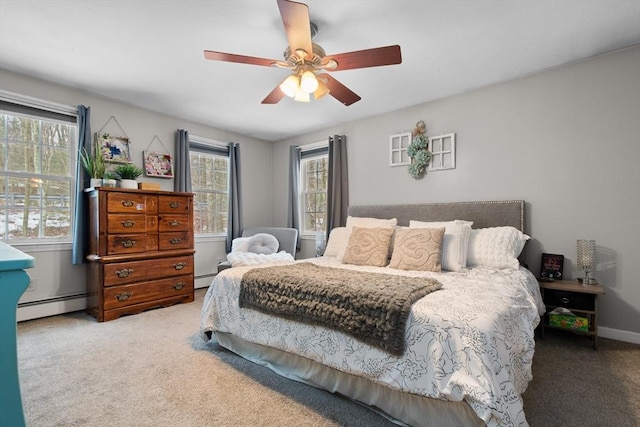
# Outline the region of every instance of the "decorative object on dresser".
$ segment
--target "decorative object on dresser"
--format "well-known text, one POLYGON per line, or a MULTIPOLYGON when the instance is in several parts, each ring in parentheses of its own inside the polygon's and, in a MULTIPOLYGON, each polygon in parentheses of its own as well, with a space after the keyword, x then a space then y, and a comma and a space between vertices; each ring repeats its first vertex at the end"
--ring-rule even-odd
POLYGON ((552 282, 540 282, 541 291, 546 310, 541 323, 541 334, 544 339, 545 328, 552 328, 565 330, 589 336, 593 341, 593 348, 597 350, 597 340, 598 336, 597 325, 597 296, 606 293, 600 285, 585 286, 575 281, 556 280, 552 282))
POLYGON ((144 171, 133 163, 125 163, 117 166, 114 170, 115 175, 120 179, 120 184, 121 188, 134 189, 138 188, 137 178, 141 176, 144 171))
POLYGON ((170 305, 180 302, 193 302, 194 295, 193 193, 102 188, 88 190, 90 219, 89 236, 90 240, 88 278, 89 294, 87 312, 100 321, 113 320, 125 314, 135 314, 151 308, 170 305))
POLYGON ((596 247, 595 240, 587 240, 581 239, 577 241, 577 269, 585 272, 584 279, 578 279, 582 284, 588 285, 597 284, 597 280, 590 277, 590 273, 596 270, 597 265, 596 260, 596 247))
POLYGON ((541 253, 541 259, 540 276, 539 280, 544 281, 550 282, 554 280, 561 280, 563 272, 564 256, 562 255, 541 253))

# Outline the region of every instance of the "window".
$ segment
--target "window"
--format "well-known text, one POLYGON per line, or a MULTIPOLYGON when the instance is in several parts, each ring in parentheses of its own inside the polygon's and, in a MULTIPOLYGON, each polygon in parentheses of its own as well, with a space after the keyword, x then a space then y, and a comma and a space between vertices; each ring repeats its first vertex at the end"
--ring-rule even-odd
POLYGON ((74 110, 69 106, 65 114, 0 100, 0 238, 5 241, 19 242, 20 240, 45 239, 63 241, 70 241, 73 208, 72 196, 75 185, 76 119, 74 110))
POLYGON ((229 178, 229 161, 227 148, 209 143, 197 141, 190 137, 190 157, 192 192, 194 193, 194 234, 225 234, 227 229, 229 178))
POLYGON ((302 217, 301 219, 302 233, 310 234, 319 231, 326 231, 327 199, 328 171, 328 150, 326 146, 321 149, 303 151, 301 155, 300 170, 301 213, 302 217))

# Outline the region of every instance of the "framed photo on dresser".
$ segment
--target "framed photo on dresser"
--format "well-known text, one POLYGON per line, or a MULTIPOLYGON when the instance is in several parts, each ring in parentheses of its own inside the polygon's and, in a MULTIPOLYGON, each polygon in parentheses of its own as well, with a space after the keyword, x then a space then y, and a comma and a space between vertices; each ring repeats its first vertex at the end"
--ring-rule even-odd
POLYGON ((540 277, 545 279, 558 280, 562 280, 563 276, 563 270, 564 256, 557 254, 550 254, 542 253, 541 256, 541 260, 540 277))

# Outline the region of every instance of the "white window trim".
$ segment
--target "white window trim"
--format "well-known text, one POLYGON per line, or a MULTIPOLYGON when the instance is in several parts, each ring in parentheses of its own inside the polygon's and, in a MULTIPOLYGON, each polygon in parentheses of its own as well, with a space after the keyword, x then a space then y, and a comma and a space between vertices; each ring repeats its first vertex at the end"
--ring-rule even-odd
MULTIPOLYGON (((69 160, 70 167, 71 172, 76 170, 76 156, 72 155, 78 150, 77 116, 78 116, 77 106, 73 106, 54 102, 22 94, 0 89, 0 100, 37 109, 48 111, 73 117, 76 117, 76 137, 74 143, 70 145, 69 160)), ((21 247, 32 252, 36 252, 54 250, 62 250, 71 249, 72 241, 72 235, 67 238, 46 238, 16 239, 9 240, 4 238, 0 240, 17 247, 21 247)), ((75 199, 73 191, 70 195, 70 229, 73 230, 75 226, 75 199)), ((72 191, 75 187, 75 175, 73 172, 67 180, 71 182, 72 191)), ((22 174, 17 174, 9 173, 9 175, 22 176, 22 174)), ((50 121, 57 121, 52 119, 46 118, 50 121)))
MULTIPOLYGON (((300 182, 299 183, 300 194, 299 195, 299 209, 301 218, 299 218, 300 228, 300 238, 306 240, 311 239, 315 239, 316 231, 304 231, 304 197, 302 177, 302 169, 299 175, 300 182)), ((328 148, 328 141, 321 141, 301 146, 300 145, 301 153, 318 149, 323 148, 328 148)), ((301 165, 303 161, 316 159, 321 157, 328 156, 328 154, 321 154, 314 156, 301 160, 301 165)))
MULTIPOLYGON (((193 142, 197 143, 211 146, 215 148, 228 149, 228 144, 226 144, 221 141, 208 138, 200 136, 189 134, 189 142, 193 142)), ((216 233, 194 233, 194 238, 196 243, 202 242, 206 242, 219 241, 226 240, 227 231, 216 233)), ((226 194, 229 195, 229 188, 227 188, 226 194)), ((220 194, 220 192, 215 192, 220 194)))

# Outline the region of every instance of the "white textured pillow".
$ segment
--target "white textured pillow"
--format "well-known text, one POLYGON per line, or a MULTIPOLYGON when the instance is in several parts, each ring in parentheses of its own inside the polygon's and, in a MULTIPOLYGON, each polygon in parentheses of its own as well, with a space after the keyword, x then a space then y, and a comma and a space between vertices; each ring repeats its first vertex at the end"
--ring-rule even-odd
POLYGON ((233 252, 227 255, 227 259, 231 263, 232 267, 261 265, 285 262, 293 262, 294 260, 293 256, 285 251, 271 254, 259 254, 247 252, 233 252))
POLYGON ((248 248, 250 237, 241 237, 233 239, 232 244, 231 252, 248 252, 248 248))
POLYGON ((264 254, 268 255, 271 254, 276 253, 279 247, 279 241, 272 235, 265 233, 259 233, 249 237, 247 252, 258 254, 264 254))
POLYGON ((348 238, 347 233, 347 227, 338 227, 331 230, 327 244, 325 249, 324 256, 328 256, 337 257, 344 248, 346 247, 348 238))
POLYGON ((467 265, 471 267, 476 266, 480 266, 496 268, 502 268, 519 269, 519 263, 518 258, 526 242, 531 238, 514 227, 506 226, 504 227, 496 227, 472 230, 470 235, 467 265))
MULTIPOLYGON (((397 224, 397 218, 387 219, 382 219, 363 217, 356 217, 348 216, 346 223, 346 230, 347 242, 351 234, 353 227, 368 228, 390 228, 394 229, 397 224)), ((345 244, 337 257, 341 262, 343 260, 347 245, 345 244)))
POLYGON ((468 248, 468 244, 471 232, 472 221, 457 220, 442 222, 425 222, 410 220, 410 228, 438 228, 445 227, 445 232, 442 247, 442 257, 441 261, 443 270, 452 271, 460 271, 467 267, 468 248))

